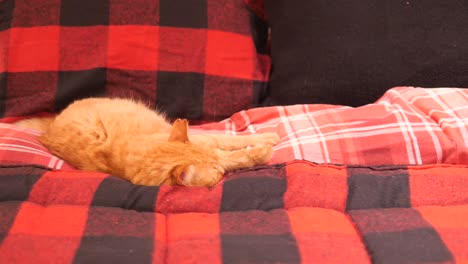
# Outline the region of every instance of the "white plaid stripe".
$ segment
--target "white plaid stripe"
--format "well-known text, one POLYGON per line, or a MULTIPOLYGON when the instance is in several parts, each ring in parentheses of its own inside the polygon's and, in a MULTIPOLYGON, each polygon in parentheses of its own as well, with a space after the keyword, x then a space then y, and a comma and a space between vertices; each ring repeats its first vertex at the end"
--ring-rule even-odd
POLYGON ((278 107, 277 110, 279 113, 280 118, 279 122, 283 124, 285 128, 287 135, 292 138, 292 139, 289 144, 290 146, 293 150, 294 155, 293 159, 303 159, 302 155, 299 148, 300 143, 299 142, 296 137, 296 132, 293 131, 292 127, 293 127, 292 123, 288 118, 285 109, 285 107, 278 107))
POLYGON ((255 133, 255 130, 252 125, 251 127, 250 119, 246 113, 245 111, 241 111, 240 113, 243 118, 244 118, 245 122, 247 125, 248 131, 253 134, 255 133))
POLYGON ((314 116, 313 114, 306 111, 306 109, 304 109, 304 111, 307 115, 308 116, 313 128, 318 135, 318 136, 320 139, 320 141, 321 149, 323 153, 324 161, 322 161, 320 162, 330 163, 330 158, 327 146, 327 141, 321 131, 320 127, 314 118, 314 116))
POLYGON ((400 125, 401 125, 401 130, 403 134, 406 144, 409 161, 410 164, 416 164, 420 165, 422 164, 420 152, 418 143, 411 125, 408 119, 403 110, 400 106, 396 105, 395 107, 399 110, 396 115, 400 125))

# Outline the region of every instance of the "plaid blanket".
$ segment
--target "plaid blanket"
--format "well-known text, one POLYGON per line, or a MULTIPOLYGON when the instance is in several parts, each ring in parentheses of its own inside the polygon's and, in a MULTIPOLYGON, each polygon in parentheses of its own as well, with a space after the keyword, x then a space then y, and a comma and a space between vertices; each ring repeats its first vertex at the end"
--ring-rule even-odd
POLYGON ((406 87, 391 89, 375 104, 357 108, 320 105, 303 105, 254 109, 238 113, 222 122, 191 127, 194 134, 203 132, 241 134, 257 132, 278 131, 282 139, 269 165, 228 173, 223 181, 212 188, 189 188, 174 186, 152 187, 138 186, 111 175, 77 170, 49 153, 38 144, 35 131, 20 129, 6 123, 0 126, 0 263, 270 263, 462 263, 468 261, 468 166, 465 138, 468 124, 468 92, 462 89, 425 89, 406 87))
POLYGON ((193 128, 194 133, 217 133, 244 134, 276 131, 283 139, 275 148, 272 163, 285 162, 296 159, 303 159, 319 163, 380 165, 381 164, 412 164, 416 165, 440 163, 468 164, 468 89, 443 88, 437 89, 428 89, 409 87, 395 87, 384 94, 376 103, 356 108, 344 106, 311 104, 280 107, 258 108, 236 113, 230 119, 193 128))

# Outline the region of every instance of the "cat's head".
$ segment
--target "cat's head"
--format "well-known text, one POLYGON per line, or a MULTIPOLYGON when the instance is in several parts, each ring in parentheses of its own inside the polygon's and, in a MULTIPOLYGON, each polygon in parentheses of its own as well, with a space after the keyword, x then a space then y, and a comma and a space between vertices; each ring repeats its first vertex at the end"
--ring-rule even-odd
POLYGON ((172 162, 168 163, 168 166, 163 184, 190 186, 204 186, 211 187, 221 180, 225 172, 223 168, 219 165, 218 158, 214 150, 203 146, 196 145, 191 143, 188 136, 188 124, 187 120, 177 119, 173 124, 168 144, 169 148, 164 152, 172 162))

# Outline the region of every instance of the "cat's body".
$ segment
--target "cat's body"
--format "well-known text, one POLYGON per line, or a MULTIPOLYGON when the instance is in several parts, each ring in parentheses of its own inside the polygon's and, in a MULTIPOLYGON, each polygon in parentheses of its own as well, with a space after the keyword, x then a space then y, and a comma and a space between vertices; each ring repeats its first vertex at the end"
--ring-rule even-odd
POLYGON ((44 131, 39 140, 54 154, 80 169, 109 173, 126 179, 136 184, 148 185, 177 184, 189 186, 211 186, 217 183, 226 171, 250 167, 268 162, 272 154, 272 146, 279 141, 279 137, 272 133, 243 136, 215 135, 195 135, 187 137, 187 121, 179 119, 172 124, 168 123, 163 115, 151 110, 144 105, 127 99, 90 98, 77 101, 70 105, 54 118, 35 118, 16 122, 20 126, 39 129, 44 131))

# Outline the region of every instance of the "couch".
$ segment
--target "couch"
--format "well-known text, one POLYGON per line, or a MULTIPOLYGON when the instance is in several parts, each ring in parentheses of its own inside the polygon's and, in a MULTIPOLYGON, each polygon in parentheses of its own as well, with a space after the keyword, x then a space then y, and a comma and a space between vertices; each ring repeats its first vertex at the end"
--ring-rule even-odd
POLYGON ((0 263, 468 263, 468 98, 467 59, 466 4, 459 0, 389 3, 329 1, 193 0, 115 0, 99 1, 55 0, 33 1, 3 0, 0 7, 0 263), (15 126, 14 122, 28 117, 55 114, 77 99, 96 96, 122 97, 145 101, 152 108, 164 111, 171 118, 182 117, 190 120, 190 133, 248 134, 276 131, 281 139, 269 164, 227 173, 221 182, 211 188, 172 186, 140 186, 108 174, 79 170, 49 152, 37 139, 40 132, 15 126))

